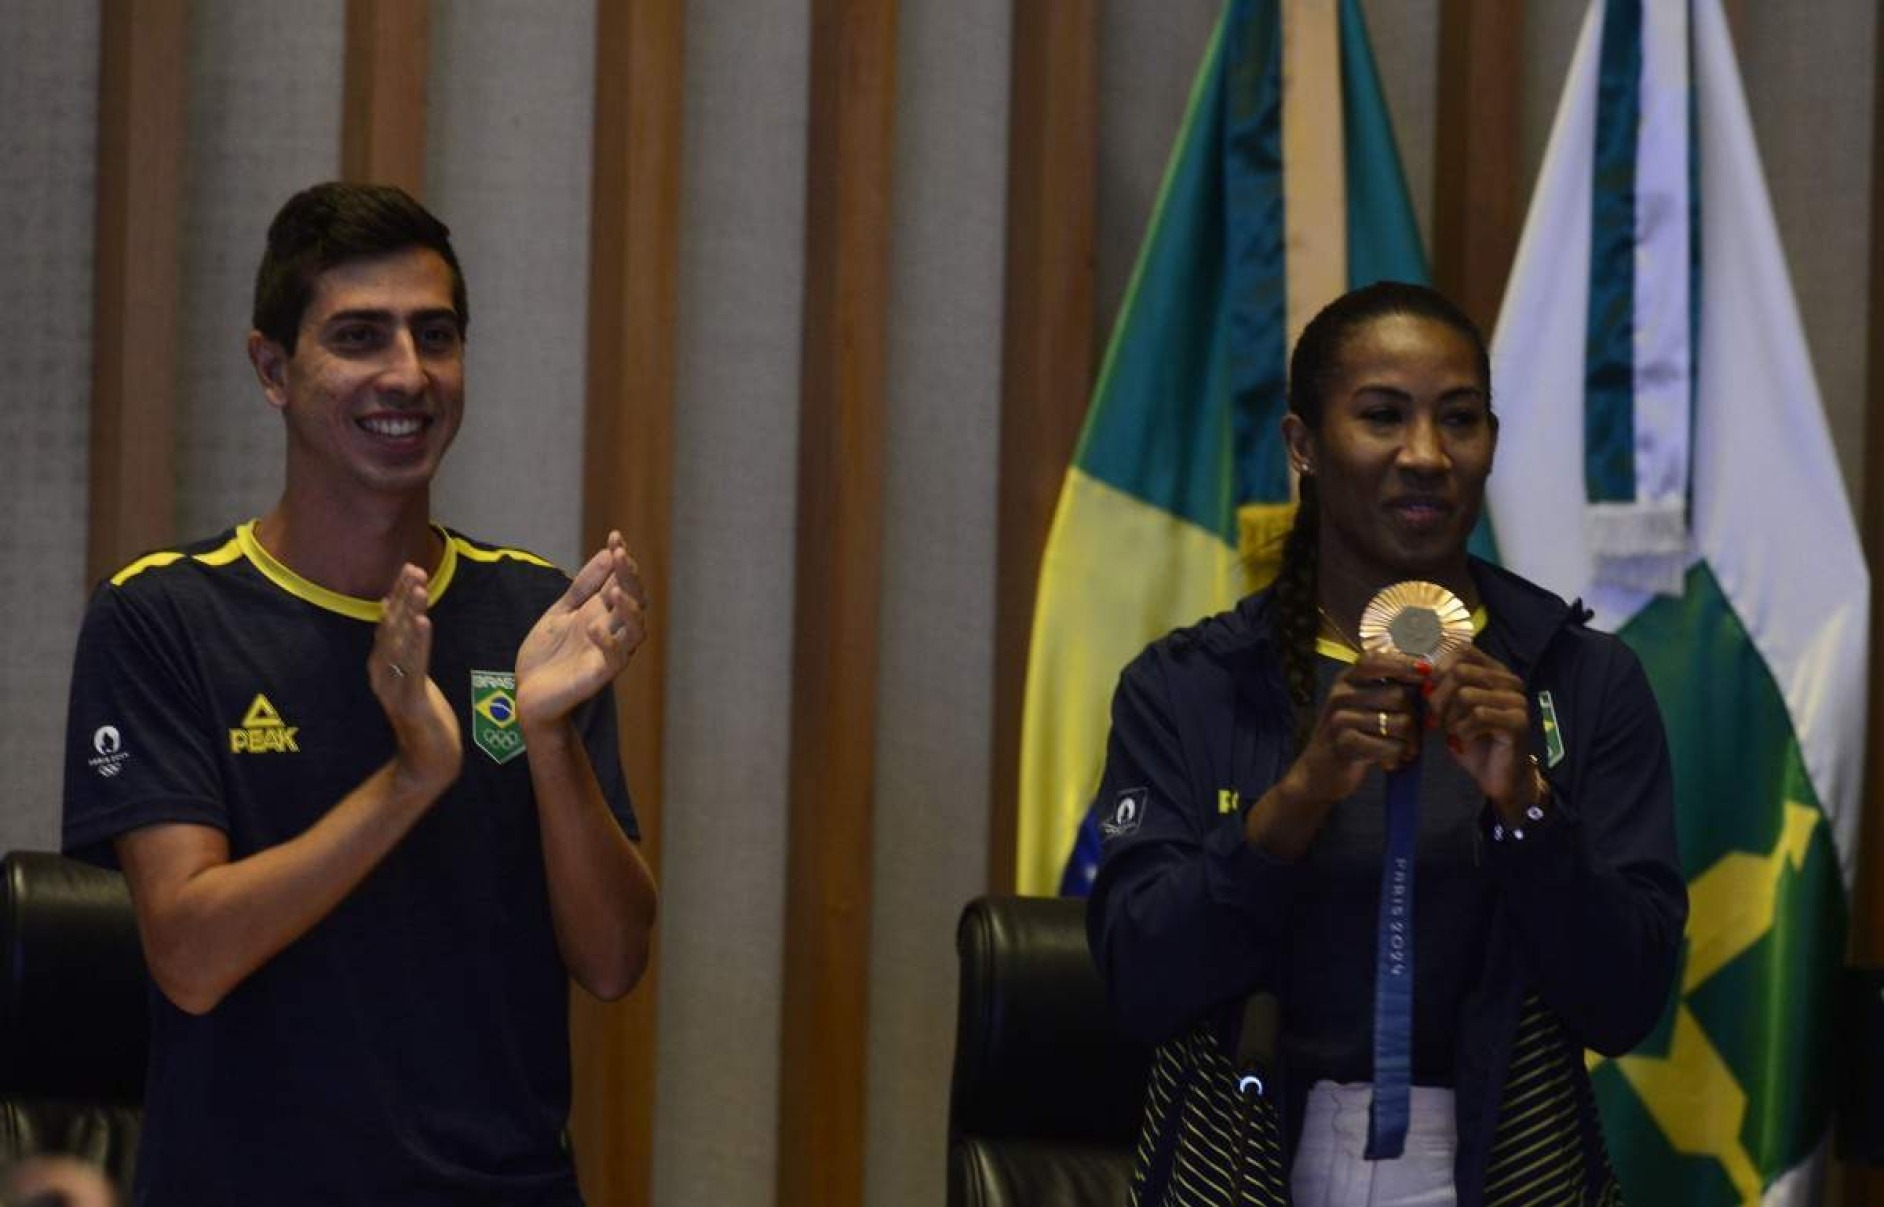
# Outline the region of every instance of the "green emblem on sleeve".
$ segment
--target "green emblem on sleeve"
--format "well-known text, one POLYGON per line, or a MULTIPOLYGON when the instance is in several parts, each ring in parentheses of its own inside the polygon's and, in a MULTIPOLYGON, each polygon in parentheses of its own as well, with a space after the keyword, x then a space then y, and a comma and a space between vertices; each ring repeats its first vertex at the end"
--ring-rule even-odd
POLYGON ((1542 725, 1547 766, 1555 767, 1565 756, 1565 745, 1550 691, 1539 691, 1537 699, 1542 725))
POLYGON ((471 729, 474 743, 497 763, 502 764, 522 753, 525 739, 517 725, 514 673, 472 669, 471 674, 471 729))

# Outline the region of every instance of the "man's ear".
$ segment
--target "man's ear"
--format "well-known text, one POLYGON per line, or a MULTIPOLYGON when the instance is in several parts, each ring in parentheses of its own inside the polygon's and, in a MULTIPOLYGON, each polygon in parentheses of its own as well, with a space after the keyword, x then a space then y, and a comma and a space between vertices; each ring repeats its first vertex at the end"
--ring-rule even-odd
POLYGON ((247 338, 247 353, 269 405, 279 410, 285 409, 287 402, 287 376, 289 355, 281 344, 252 329, 247 338))

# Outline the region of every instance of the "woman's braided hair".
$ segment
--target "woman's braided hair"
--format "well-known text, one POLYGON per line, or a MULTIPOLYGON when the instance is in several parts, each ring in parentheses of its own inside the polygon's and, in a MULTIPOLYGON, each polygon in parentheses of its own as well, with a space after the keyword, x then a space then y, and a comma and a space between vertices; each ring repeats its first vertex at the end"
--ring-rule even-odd
MULTIPOLYGON (((1466 335, 1476 350, 1480 375, 1490 393, 1489 350, 1476 324, 1443 295, 1426 286, 1397 282, 1379 282, 1347 293, 1321 310, 1302 331, 1291 356, 1288 395, 1289 410, 1312 432, 1320 431, 1324 400, 1342 370, 1341 355, 1350 336, 1370 322, 1391 315, 1408 315, 1436 320, 1466 335)), ((1320 507, 1318 485, 1312 472, 1300 475, 1298 511, 1283 546, 1281 565, 1274 587, 1275 627, 1281 640, 1284 680, 1294 712, 1295 749, 1304 747, 1314 724, 1315 642, 1319 629, 1318 568, 1320 507)))

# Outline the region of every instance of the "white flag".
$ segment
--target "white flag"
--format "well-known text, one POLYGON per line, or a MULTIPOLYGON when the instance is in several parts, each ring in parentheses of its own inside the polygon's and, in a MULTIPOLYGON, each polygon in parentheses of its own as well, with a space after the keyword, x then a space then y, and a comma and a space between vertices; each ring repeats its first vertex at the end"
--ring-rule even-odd
POLYGON ((1501 557, 1516 571, 1586 603, 1644 659, 1667 723, 1675 769, 1681 853, 1693 900, 1681 982, 1660 1029, 1634 1053, 1593 1071, 1624 1190, 1635 1203, 1808 1203, 1830 1119, 1832 1020, 1855 860, 1866 707, 1868 576, 1808 357, 1719 0, 1594 0, 1574 59, 1494 340, 1494 390, 1503 425, 1489 499, 1501 557), (1671 596, 1621 586, 1599 569, 1601 525, 1589 521, 1607 431, 1588 402, 1622 379, 1639 498, 1685 514, 1685 571, 1671 596), (1615 272, 1615 196, 1598 203, 1625 161, 1615 141, 1618 73, 1633 73, 1636 193, 1622 209, 1634 273, 1615 272), (1620 297, 1628 303, 1621 350, 1634 372, 1602 375, 1600 330, 1620 297), (1666 488, 1670 450, 1688 450, 1686 505, 1666 488), (1693 183, 1686 213, 1671 216, 1658 198, 1682 175, 1693 183), (1692 129, 1672 148, 1656 122, 1685 112, 1692 129), (1692 56, 1669 53, 1668 31, 1685 25, 1692 56), (1692 92, 1668 66, 1678 58, 1692 70, 1692 92), (1691 381, 1669 379, 1691 347, 1691 381))

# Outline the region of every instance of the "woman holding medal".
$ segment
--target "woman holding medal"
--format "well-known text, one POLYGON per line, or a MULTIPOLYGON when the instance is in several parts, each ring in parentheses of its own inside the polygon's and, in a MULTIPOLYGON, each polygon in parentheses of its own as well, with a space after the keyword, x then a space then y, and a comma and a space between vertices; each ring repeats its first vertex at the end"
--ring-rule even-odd
POLYGON ((1222 614, 1154 642, 1121 676, 1097 813, 1105 844, 1087 916, 1091 945, 1123 1023, 1158 1046, 1134 1188, 1139 1207, 1597 1203, 1620 1202, 1592 1102, 1582 1051, 1626 1052, 1657 1023, 1670 988, 1686 912, 1663 727, 1643 671, 1620 641, 1586 628, 1584 610, 1466 553, 1498 442, 1485 343, 1471 321, 1426 287, 1381 283, 1339 298, 1310 323, 1294 350, 1284 436, 1301 491, 1277 583, 1222 614))

